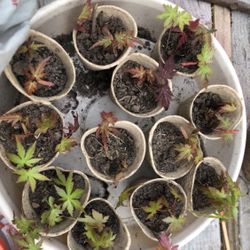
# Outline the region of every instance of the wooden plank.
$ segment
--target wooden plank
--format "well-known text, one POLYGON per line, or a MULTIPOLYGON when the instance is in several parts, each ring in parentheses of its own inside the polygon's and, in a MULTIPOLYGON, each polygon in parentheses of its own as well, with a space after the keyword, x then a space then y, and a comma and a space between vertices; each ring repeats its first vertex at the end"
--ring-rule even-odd
POLYGON ((250 13, 250 0, 202 0, 204 1, 215 4, 223 6, 231 9, 232 10, 238 10, 243 12, 250 13))
POLYGON ((216 30, 215 36, 223 47, 227 53, 230 58, 231 58, 231 54, 232 52, 231 47, 232 49, 231 40, 231 16, 230 10, 224 7, 219 6, 215 5, 214 7, 213 5, 213 19, 214 27, 217 31, 216 30))
POLYGON ((208 25, 211 24, 212 20, 211 9, 211 5, 208 3, 203 2, 194 0, 169 0, 172 2, 178 4, 178 5, 186 10, 191 13, 194 17, 199 18, 203 21, 202 22, 208 25))

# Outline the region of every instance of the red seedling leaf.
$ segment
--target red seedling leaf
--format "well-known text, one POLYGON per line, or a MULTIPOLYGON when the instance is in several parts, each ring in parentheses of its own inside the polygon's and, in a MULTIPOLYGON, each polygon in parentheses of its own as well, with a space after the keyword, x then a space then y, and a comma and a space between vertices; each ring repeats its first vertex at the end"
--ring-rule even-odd
POLYGON ((71 137, 73 133, 75 133, 78 129, 80 125, 79 126, 78 114, 76 112, 72 111, 73 121, 73 123, 69 123, 67 129, 66 127, 67 131, 65 134, 66 137, 71 137))
POLYGON ((180 32, 180 36, 178 42, 176 50, 177 49, 179 49, 182 45, 183 47, 183 43, 184 44, 187 42, 188 38, 185 32, 180 32))
POLYGON ((102 111, 104 112, 101 112, 102 123, 108 123, 108 125, 115 125, 115 124, 118 120, 114 115, 112 112, 108 112, 102 111))
POLYGON ((29 95, 31 95, 36 91, 38 86, 37 83, 38 82, 32 81, 28 81, 24 83, 24 88, 25 92, 29 95))
MULTIPOLYGON (((156 73, 158 77, 160 77, 162 79, 172 79, 176 73, 176 69, 174 68, 176 68, 174 60, 174 57, 172 56, 170 56, 166 61, 164 65, 161 63, 158 68, 156 73)), ((164 83, 165 85, 165 82, 164 83)))
POLYGON ((195 30, 199 27, 200 23, 200 19, 196 19, 195 21, 191 20, 189 23, 189 29, 191 30, 195 30))
POLYGON ((178 245, 174 245, 172 242, 169 234, 165 232, 164 232, 160 234, 159 243, 155 250, 178 250, 178 245))
POLYGON ((172 93, 169 86, 168 81, 167 83, 163 85, 159 85, 156 91, 157 97, 156 95, 156 99, 162 107, 163 107, 167 110, 169 108, 170 102, 172 99, 172 93))
POLYGON ((194 66, 198 64, 198 62, 183 62, 182 61, 181 66, 185 67, 194 66))
POLYGON ((79 31, 84 31, 86 30, 84 26, 85 22, 89 20, 91 20, 93 11, 93 3, 92 5, 91 0, 87 0, 83 7, 82 11, 78 18, 76 27, 74 28, 79 31))
POLYGON ((11 113, 7 114, 0 116, 0 124, 3 120, 4 121, 8 123, 11 123, 13 127, 17 122, 18 122, 22 120, 22 116, 18 113, 11 113))

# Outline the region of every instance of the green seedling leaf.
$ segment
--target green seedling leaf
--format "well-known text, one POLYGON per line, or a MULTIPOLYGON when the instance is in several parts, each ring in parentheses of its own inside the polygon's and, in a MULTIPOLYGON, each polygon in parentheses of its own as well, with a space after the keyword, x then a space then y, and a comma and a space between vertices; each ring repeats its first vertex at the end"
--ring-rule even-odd
POLYGON ((57 114, 55 112, 52 112, 48 113, 43 113, 41 117, 41 120, 36 124, 37 126, 37 130, 35 131, 35 135, 45 134, 50 129, 52 129, 56 127, 58 119, 57 114))
POLYGON ((173 217, 168 217, 162 220, 166 223, 169 224, 170 224, 169 229, 171 233, 175 233, 181 230, 186 221, 186 217, 182 215, 178 217, 179 218, 172 216, 173 217))
POLYGON ((57 151, 55 152, 64 153, 65 153, 71 150, 71 148, 77 145, 77 143, 75 139, 74 138, 64 137, 63 137, 60 143, 57 145, 55 150, 57 151))
POLYGON ((139 185, 133 185, 133 186, 125 188, 121 193, 118 198, 118 201, 115 207, 115 209, 116 209, 121 206, 124 206, 124 201, 128 200, 134 191, 138 186, 139 185))

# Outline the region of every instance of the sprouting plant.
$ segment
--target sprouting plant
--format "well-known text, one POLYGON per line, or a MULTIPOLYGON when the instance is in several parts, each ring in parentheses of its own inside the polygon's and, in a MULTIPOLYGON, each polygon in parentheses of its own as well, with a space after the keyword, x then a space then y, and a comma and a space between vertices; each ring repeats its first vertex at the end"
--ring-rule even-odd
POLYGON ((63 137, 59 144, 57 145, 55 150, 57 151, 55 152, 63 153, 67 152, 73 147, 77 145, 77 143, 75 139, 73 138, 67 137, 63 137))
POLYGON ((16 168, 21 168, 26 166, 28 167, 32 167, 42 159, 40 158, 33 158, 34 156, 35 151, 36 147, 36 142, 33 143, 26 151, 21 142, 17 139, 16 138, 16 142, 17 154, 9 153, 7 153, 7 156, 10 161, 18 167, 16 168))
POLYGON ((24 84, 24 88, 28 95, 32 95, 37 89, 39 85, 45 86, 46 87, 50 87, 54 86, 54 83, 44 80, 44 77, 46 77, 45 68, 48 63, 49 63, 50 57, 47 57, 39 63, 34 67, 34 66, 30 64, 27 69, 24 70, 24 74, 26 77, 26 81, 24 84))
POLYGON ((84 3, 83 8, 77 20, 77 24, 75 28, 77 31, 81 31, 82 32, 86 31, 86 29, 85 25, 86 21, 87 21, 91 20, 93 11, 93 3, 92 5, 91 0, 87 0, 85 4, 84 3))
POLYGON ((158 242, 158 244, 155 250, 178 250, 178 246, 173 244, 171 241, 171 236, 170 234, 166 232, 162 232, 160 235, 158 242))
POLYGON ((159 212, 165 207, 166 209, 169 206, 167 201, 165 197, 163 196, 162 196, 157 199, 158 200, 153 201, 149 201, 148 205, 141 208, 148 214, 147 219, 151 219, 159 212))
POLYGON ((51 195, 48 199, 49 210, 46 211, 42 213, 41 218, 41 222, 42 224, 46 224, 50 227, 52 227, 56 225, 58 223, 62 221, 62 210, 60 206, 56 204, 55 205, 55 200, 51 195))
POLYGON ((57 114, 54 112, 50 112, 46 113, 43 113, 41 117, 41 120, 38 121, 36 125, 37 127, 37 128, 34 134, 37 135, 38 135, 42 134, 47 133, 48 130, 56 127, 58 119, 57 114))
POLYGON ((81 206, 80 199, 84 191, 83 189, 78 189, 78 188, 74 190, 73 174, 74 173, 70 172, 67 178, 65 177, 61 171, 57 170, 57 175, 60 182, 61 183, 63 184, 64 188, 64 189, 57 186, 55 186, 56 191, 57 193, 60 197, 60 201, 64 202, 63 203, 62 206, 62 210, 65 210, 65 208, 72 217, 73 215, 73 211, 76 209, 81 209, 81 206))
POLYGON ((202 160, 203 158, 203 153, 201 149, 199 139, 194 130, 188 135, 184 128, 181 129, 183 135, 185 139, 185 141, 184 143, 180 143, 176 145, 175 146, 175 150, 178 152, 177 161, 188 160, 188 161, 192 161, 196 164, 202 160))
POLYGON ((112 247, 115 239, 117 237, 113 233, 111 229, 106 227, 105 223, 109 220, 109 216, 105 216, 97 211, 93 209, 92 212, 92 216, 85 214, 84 218, 79 218, 78 221, 83 222, 85 226, 85 234, 89 241, 89 243, 95 250, 99 250, 100 248, 104 248, 104 249, 112 247))
POLYGON ((108 221, 109 217, 110 216, 105 216, 97 211, 93 209, 92 212, 92 216, 85 214, 84 218, 79 218, 78 221, 82 222, 89 227, 94 228, 92 229, 98 230, 96 231, 100 233, 104 230, 105 226, 105 223, 108 221))
POLYGON ((1 116, 0 117, 0 123, 4 121, 4 122, 11 123, 12 127, 13 126, 17 123, 21 121, 22 121, 23 118, 21 114, 17 113, 7 113, 9 114, 5 114, 1 116))
POLYGON ((45 47, 45 45, 37 42, 36 41, 32 41, 30 38, 17 50, 17 54, 22 54, 29 53, 31 55, 34 51, 38 51, 40 48, 45 47))
POLYGON ((123 190, 120 194, 118 198, 118 201, 115 207, 116 210, 119 207, 124 205, 124 201, 128 200, 132 194, 134 190, 138 187, 138 185, 134 185, 129 187, 128 187, 123 190))
POLYGON ((209 199, 211 203, 211 204, 214 208, 216 211, 209 217, 218 218, 224 220, 232 219, 236 217, 238 211, 237 206, 238 208, 238 201, 241 194, 240 188, 238 187, 237 183, 233 182, 233 181, 229 175, 223 173, 220 177, 221 187, 222 188, 218 189, 214 187, 206 187, 201 190, 209 199))
POLYGON ((102 122, 98 125, 98 129, 96 131, 96 135, 99 139, 100 136, 105 152, 109 151, 108 150, 108 144, 109 136, 112 134, 117 134, 118 130, 115 128, 110 126, 115 124, 117 122, 117 118, 114 116, 112 112, 106 112, 102 111, 101 114, 102 122))
POLYGON ((179 217, 174 216, 170 216, 163 219, 164 222, 168 224, 170 224, 168 230, 172 233, 174 233, 180 231, 183 227, 183 226, 186 221, 186 217, 184 215, 180 215, 179 217))
POLYGON ((23 250, 41 250, 42 242, 42 240, 39 240, 41 229, 37 226, 37 222, 33 220, 28 219, 23 216, 19 217, 21 218, 16 218, 13 220, 13 224, 15 224, 18 230, 17 234, 13 236, 13 239, 17 245, 17 246, 23 250))
POLYGON ((117 51, 121 51, 127 47, 134 47, 136 43, 142 43, 139 39, 133 36, 131 32, 127 31, 122 32, 118 32, 113 35, 108 29, 105 25, 102 29, 102 34, 103 32, 104 37, 99 40, 90 47, 90 50, 96 47, 101 46, 106 49, 109 48, 116 54, 119 52, 117 51))
POLYGON ((188 12, 184 11, 179 11, 179 8, 177 4, 174 8, 170 5, 164 5, 164 11, 162 14, 158 15, 158 18, 164 21, 164 27, 167 29, 173 27, 179 27, 182 32, 186 24, 187 26, 192 19, 191 15, 188 12))
POLYGON ((33 193, 35 190, 36 186, 36 182, 39 181, 47 181, 49 180, 47 177, 40 173, 40 168, 39 166, 37 167, 33 167, 28 169, 22 168, 18 168, 14 170, 14 173, 19 176, 17 180, 17 183, 25 182, 29 183, 30 187, 33 193))

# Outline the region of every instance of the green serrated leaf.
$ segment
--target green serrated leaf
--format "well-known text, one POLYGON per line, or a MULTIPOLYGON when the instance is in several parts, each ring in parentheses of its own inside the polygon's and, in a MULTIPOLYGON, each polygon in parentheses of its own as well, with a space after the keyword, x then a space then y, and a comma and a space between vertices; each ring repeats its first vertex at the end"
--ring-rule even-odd
POLYGON ((169 224, 170 224, 169 229, 172 232, 170 233, 175 233, 181 230, 186 221, 186 217, 185 217, 182 215, 178 217, 179 218, 172 216, 173 217, 168 217, 162 220, 166 223, 169 224))
POLYGON ((133 185, 133 186, 125 188, 120 194, 118 198, 118 201, 115 207, 116 210, 119 207, 124 205, 124 201, 128 200, 132 194, 134 190, 139 186, 137 185, 133 185))
POLYGON ((55 151, 56 149, 56 152, 64 153, 67 152, 73 147, 77 145, 77 143, 75 139, 71 138, 64 137, 58 145, 57 144, 55 151))

